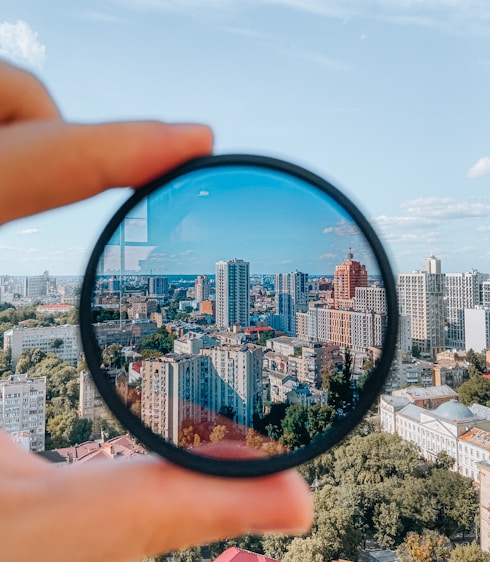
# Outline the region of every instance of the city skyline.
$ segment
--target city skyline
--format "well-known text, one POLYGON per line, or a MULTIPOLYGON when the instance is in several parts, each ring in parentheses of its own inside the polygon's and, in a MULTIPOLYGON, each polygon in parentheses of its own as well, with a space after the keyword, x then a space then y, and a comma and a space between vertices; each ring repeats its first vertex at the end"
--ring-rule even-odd
MULTIPOLYGON (((223 1, 193 2, 88 2, 78 7, 55 0, 48 11, 32 0, 6 0, 0 23, 0 56, 28 67, 44 80, 67 120, 78 122, 132 118, 157 118, 169 121, 201 121, 214 127, 216 153, 244 152, 278 156, 299 163, 336 183, 357 201, 386 244, 396 272, 418 270, 424 257, 434 253, 445 263, 445 271, 490 270, 490 254, 486 249, 490 230, 489 155, 487 136, 490 118, 487 109, 490 7, 480 0, 444 1, 432 3, 367 0, 309 2, 257 0, 248 3, 223 1)), ((32 217, 4 226, 0 234, 0 261, 10 274, 33 275, 46 268, 54 274, 82 274, 89 251, 109 216, 130 193, 122 188, 60 211, 32 217)))

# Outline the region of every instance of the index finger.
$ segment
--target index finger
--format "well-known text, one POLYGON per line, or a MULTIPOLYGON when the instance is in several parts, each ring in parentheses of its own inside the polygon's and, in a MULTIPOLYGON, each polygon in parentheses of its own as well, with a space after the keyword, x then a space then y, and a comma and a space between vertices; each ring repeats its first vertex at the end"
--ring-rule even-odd
POLYGON ((212 147, 212 134, 207 127, 195 125, 171 125, 158 122, 127 122, 90 125, 72 125, 56 120, 46 121, 23 122, 3 127, 0 131, 0 223, 90 197, 110 187, 138 186, 180 164, 189 159, 208 154, 212 147))

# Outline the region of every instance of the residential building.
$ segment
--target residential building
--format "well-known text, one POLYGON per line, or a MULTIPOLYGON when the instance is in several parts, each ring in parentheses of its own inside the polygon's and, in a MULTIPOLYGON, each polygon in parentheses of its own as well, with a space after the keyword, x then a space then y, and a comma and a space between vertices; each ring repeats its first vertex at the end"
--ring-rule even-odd
POLYGON ((285 332, 288 336, 296 336, 296 313, 306 312, 308 307, 308 296, 309 292, 308 283, 308 273, 296 272, 284 274, 277 274, 275 277, 275 298, 276 314, 278 317, 278 329, 285 332))
POLYGON ((237 325, 241 327, 248 327, 250 323, 250 299, 249 290, 250 282, 249 267, 250 263, 240 259, 234 259, 226 261, 220 261, 216 263, 216 325, 220 328, 230 328, 237 325))
POLYGON ((52 353, 75 366, 80 358, 81 350, 81 344, 78 325, 65 324, 46 327, 25 328, 21 327, 15 327, 9 330, 4 333, 4 352, 11 348, 12 358, 12 365, 15 367, 22 351, 36 348, 45 353, 52 353))
POLYGON ((16 441, 29 450, 35 452, 43 451, 45 446, 46 376, 29 378, 26 374, 11 375, 6 380, 0 380, 0 426, 16 441))
POLYGON ((148 296, 160 297, 168 294, 169 287, 168 278, 160 276, 156 277, 152 277, 150 276, 148 280, 148 296))
POLYGON ((488 274, 483 274, 474 269, 465 273, 449 273, 445 274, 444 288, 446 303, 446 346, 450 349, 460 350, 466 349, 465 338, 465 309, 472 309, 481 305, 482 301, 482 288, 484 281, 488 281, 488 274))
POLYGON ((195 300, 199 303, 203 301, 208 301, 210 296, 210 283, 209 278, 205 275, 198 275, 195 281, 194 288, 195 286, 195 300))
POLYGON ((82 370, 79 379, 80 384, 79 395, 79 417, 88 419, 93 422, 98 418, 109 415, 110 413, 95 384, 90 373, 82 370))
POLYGON ((398 274, 397 285, 400 314, 411 318, 411 334, 413 343, 422 353, 426 353, 434 357, 439 352, 445 350, 444 316, 444 275, 440 271, 440 260, 432 256, 425 261, 426 270, 407 274, 398 274))
POLYGON ((365 266, 359 262, 353 259, 353 253, 349 250, 346 260, 336 266, 334 274, 334 306, 338 308, 353 308, 353 301, 357 287, 368 287, 368 273, 365 266))
POLYGON ((141 370, 141 419, 143 423, 156 433, 175 444, 179 444, 179 434, 184 422, 201 423, 203 416, 202 408, 207 406, 204 402, 206 396, 202 396, 201 385, 204 380, 203 360, 200 356, 168 354, 164 356, 142 361, 141 370))
POLYGON ((465 342, 465 350, 468 351, 472 349, 477 352, 482 352, 490 347, 490 309, 485 309, 481 307, 470 309, 464 309, 465 342))

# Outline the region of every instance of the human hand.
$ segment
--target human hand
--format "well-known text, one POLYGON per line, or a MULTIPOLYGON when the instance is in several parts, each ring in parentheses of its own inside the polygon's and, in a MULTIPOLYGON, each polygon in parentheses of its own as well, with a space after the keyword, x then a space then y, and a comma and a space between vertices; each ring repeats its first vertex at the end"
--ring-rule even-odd
MULTIPOLYGON (((2 557, 11 562, 34 559, 40 562, 127 561, 251 532, 305 532, 311 524, 312 505, 307 486, 295 472, 290 471, 255 479, 226 479, 197 474, 150 456, 140 460, 75 465, 60 469, 21 449, 0 431, 0 477, 2 557)), ((65 123, 44 87, 33 76, 0 62, 0 223, 86 198, 112 186, 139 185, 189 159, 209 153, 213 144, 211 134, 206 127, 171 125, 153 122, 74 125, 65 123)))

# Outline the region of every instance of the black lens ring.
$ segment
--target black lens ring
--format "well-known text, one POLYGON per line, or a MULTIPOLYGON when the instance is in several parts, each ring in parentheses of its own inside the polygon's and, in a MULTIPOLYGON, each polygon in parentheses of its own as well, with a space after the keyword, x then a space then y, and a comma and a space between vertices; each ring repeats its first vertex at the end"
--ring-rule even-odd
POLYGON ((185 163, 136 190, 132 196, 123 204, 111 219, 100 236, 89 259, 82 286, 80 302, 80 332, 86 361, 96 386, 109 408, 121 424, 146 447, 173 463, 192 470, 210 475, 230 477, 257 477, 277 472, 297 466, 323 453, 343 439, 363 418, 382 389, 394 356, 398 330, 398 310, 395 281, 388 257, 382 244, 368 221, 354 203, 333 185, 310 171, 285 161, 269 157, 253 155, 231 154, 198 158, 185 163), (352 218, 368 242, 377 260, 385 291, 388 315, 386 332, 381 358, 374 370, 354 412, 336 424, 335 430, 329 432, 309 445, 285 454, 263 458, 240 460, 222 459, 193 454, 185 449, 177 447, 151 431, 133 414, 124 405, 106 379, 101 368, 102 357, 92 324, 92 297, 99 260, 107 244, 127 213, 143 199, 180 176, 202 169, 224 166, 251 166, 281 172, 302 180, 333 200, 352 218))

